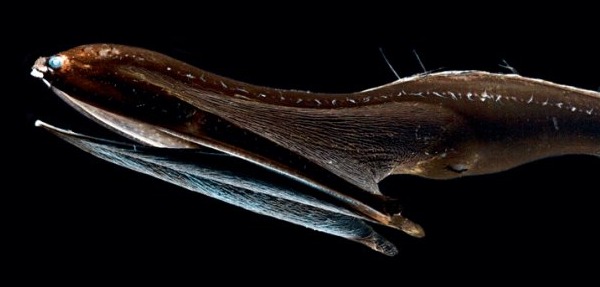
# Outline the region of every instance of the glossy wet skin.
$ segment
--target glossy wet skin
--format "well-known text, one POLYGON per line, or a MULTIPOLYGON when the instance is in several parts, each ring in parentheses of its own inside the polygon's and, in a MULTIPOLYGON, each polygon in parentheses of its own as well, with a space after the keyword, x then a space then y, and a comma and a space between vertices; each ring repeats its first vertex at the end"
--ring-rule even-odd
POLYGON ((288 176, 319 190, 331 198, 326 201, 354 211, 361 218, 399 229, 418 237, 425 235, 421 228, 400 215, 393 202, 379 192, 377 183, 391 174, 409 174, 438 179, 498 172, 541 158, 566 154, 581 154, 600 155, 600 93, 518 76, 472 71, 457 71, 413 76, 379 87, 356 93, 342 94, 324 94, 259 87, 215 75, 156 52, 126 46, 98 44, 77 47, 50 57, 40 58, 33 67, 32 75, 41 78, 66 102, 87 116, 115 131, 144 144, 157 147, 195 149, 203 146, 218 150, 288 176))

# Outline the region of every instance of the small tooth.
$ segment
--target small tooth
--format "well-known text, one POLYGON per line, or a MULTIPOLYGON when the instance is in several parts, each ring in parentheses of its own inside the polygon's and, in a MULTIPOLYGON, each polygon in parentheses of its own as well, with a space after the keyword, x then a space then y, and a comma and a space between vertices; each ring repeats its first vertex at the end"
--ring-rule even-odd
POLYGON ((43 78, 44 74, 38 70, 36 69, 32 69, 30 73, 31 76, 38 78, 43 78))

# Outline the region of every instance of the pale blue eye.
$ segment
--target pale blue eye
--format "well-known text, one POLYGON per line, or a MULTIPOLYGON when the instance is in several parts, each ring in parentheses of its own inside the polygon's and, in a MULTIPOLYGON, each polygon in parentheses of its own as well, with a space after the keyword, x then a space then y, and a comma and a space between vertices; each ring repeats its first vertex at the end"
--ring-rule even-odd
POLYGON ((63 64, 63 58, 60 56, 53 56, 48 59, 48 65, 53 69, 59 69, 63 64))

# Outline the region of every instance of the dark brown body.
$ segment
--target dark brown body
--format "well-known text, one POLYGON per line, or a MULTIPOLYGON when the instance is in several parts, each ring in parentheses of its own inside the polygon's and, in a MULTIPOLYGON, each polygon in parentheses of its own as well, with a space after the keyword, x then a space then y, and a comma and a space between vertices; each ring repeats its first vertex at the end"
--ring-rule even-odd
POLYGON ((268 88, 251 85, 212 74, 156 52, 126 46, 98 44, 77 47, 58 54, 65 61, 59 69, 47 68, 48 58, 40 58, 34 67, 62 98, 92 118, 138 141, 159 147, 180 148, 210 147, 288 175, 317 188, 376 222, 402 229, 414 235, 422 236, 422 230, 400 216, 387 204, 388 199, 379 193, 377 183, 390 174, 410 174, 439 179, 443 179, 502 171, 544 157, 567 154, 588 154, 600 156, 600 93, 518 76, 472 71, 457 71, 418 75, 365 91, 346 94, 326 94, 268 88))

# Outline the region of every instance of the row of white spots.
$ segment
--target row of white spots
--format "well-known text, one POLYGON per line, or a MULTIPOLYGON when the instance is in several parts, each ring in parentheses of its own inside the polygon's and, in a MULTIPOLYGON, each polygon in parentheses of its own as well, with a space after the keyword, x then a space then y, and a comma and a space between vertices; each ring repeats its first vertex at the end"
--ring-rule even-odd
MULTIPOLYGON (((395 97, 407 96, 405 95, 414 96, 424 97, 427 95, 434 95, 441 98, 445 98, 449 97, 455 100, 462 99, 462 93, 446 92, 432 92, 428 91, 424 92, 408 93, 402 89, 395 97)), ((350 104, 367 103, 372 101, 381 100, 386 100, 395 96, 394 95, 382 95, 380 96, 365 96, 361 98, 357 98, 347 97, 342 101, 350 104)), ((494 99, 499 102, 502 97, 501 95, 494 96, 485 92, 480 96, 475 93, 469 93, 466 95, 469 100, 474 101, 473 97, 477 97, 484 101, 487 99, 494 99)), ((334 98, 330 102, 323 97, 318 99, 314 98, 309 100, 315 102, 319 106, 325 104, 329 104, 333 106, 337 105, 339 100, 334 98)), ((297 98, 294 104, 301 104, 306 99, 297 98)), ((261 98, 265 98, 268 96, 262 93, 258 93, 257 97, 261 98)), ((284 101, 287 99, 281 95, 279 99, 280 101, 284 101)))
MULTIPOLYGON (((573 112, 585 113, 589 115, 594 115, 594 109, 584 109, 578 108, 572 105, 560 102, 554 103, 549 102, 549 98, 542 102, 537 101, 533 95, 526 99, 513 96, 505 96, 498 94, 489 93, 486 89, 482 93, 472 92, 467 92, 464 96, 467 100, 472 101, 479 100, 484 102, 488 99, 499 104, 503 100, 516 102, 520 102, 528 104, 535 104, 543 106, 554 106, 560 109, 564 108, 573 112)), ((463 99, 463 93, 459 92, 443 91, 408 92, 401 90, 395 97, 410 96, 415 96, 419 97, 434 96, 441 98, 448 98, 456 101, 463 99)), ((343 101, 350 104, 367 103, 373 100, 383 99, 385 100, 395 95, 381 95, 382 96, 366 96, 360 99, 346 97, 343 101)), ((324 98, 314 98, 310 100, 320 106, 327 103, 333 106, 338 105, 338 99, 333 98, 330 102, 324 98)), ((257 97, 266 99, 267 95, 263 93, 258 93, 257 97)), ((305 100, 301 98, 297 98, 294 104, 300 104, 305 100)), ((283 96, 279 96, 280 101, 284 101, 287 99, 283 96)), ((220 83, 226 88, 228 87, 222 82, 220 83)), ((248 92, 244 89, 237 89, 241 91, 248 92)))
MULTIPOLYGON (((330 101, 324 97, 322 98, 317 98, 307 99, 310 101, 314 102, 318 106, 327 105, 335 106, 339 104, 340 100, 332 97, 330 101)), ((367 103, 371 101, 372 99, 376 99, 378 97, 376 97, 367 96, 360 99, 356 99, 348 97, 341 101, 353 104, 356 104, 360 102, 367 103)), ((295 99, 295 104, 299 104, 305 101, 305 99, 299 98, 295 99)), ((263 94, 258 94, 258 98, 259 97, 265 98, 267 96, 263 94)), ((285 101, 286 99, 285 97, 281 96, 279 98, 280 101, 285 101)), ((383 97, 381 98, 387 98, 387 96, 383 97)))
MULTIPOLYGON (((474 101, 478 99, 483 102, 489 99, 499 103, 503 99, 515 102, 522 102, 528 104, 535 104, 545 106, 549 105, 554 106, 560 109, 564 108, 572 112, 576 112, 585 113, 589 115, 594 115, 594 109, 586 109, 578 108, 570 104, 561 102, 553 103, 549 102, 549 98, 542 102, 536 101, 534 96, 532 95, 527 99, 519 98, 512 96, 509 97, 498 94, 492 94, 484 90, 481 94, 474 92, 467 92, 465 95, 466 99, 470 101, 474 101)), ((459 92, 453 92, 449 91, 445 92, 433 91, 407 93, 404 91, 400 91, 397 95, 397 97, 404 95, 416 96, 421 97, 434 95, 441 98, 445 98, 449 97, 454 100, 458 100, 462 99, 462 94, 459 92)))
POLYGON ((122 55, 120 54, 116 54, 119 55, 118 59, 121 60, 124 58, 122 57, 128 58, 132 57, 130 58, 140 61, 144 61, 145 59, 145 58, 141 56, 137 56, 134 54, 126 54, 122 55))
MULTIPOLYGON (((386 95, 378 96, 365 95, 365 96, 361 98, 347 97, 345 99, 341 99, 333 97, 331 97, 331 100, 327 99, 328 96, 321 97, 317 98, 310 98, 310 99, 291 97, 287 98, 283 96, 281 91, 278 93, 280 94, 279 99, 280 101, 284 101, 288 100, 294 102, 295 104, 299 104, 306 101, 315 103, 317 106, 328 105, 335 106, 342 102, 351 103, 349 104, 368 103, 373 100, 382 99, 386 99, 391 96, 386 95)), ((263 93, 258 93, 255 97, 261 98, 265 98, 269 97, 275 99, 278 97, 268 95, 263 93)))
MULTIPOLYGON (((191 74, 193 73, 188 73, 184 75, 186 76, 185 77, 189 79, 194 79, 197 77, 191 74)), ((202 80, 203 82, 207 82, 206 81, 204 78, 204 74, 201 75, 203 76, 199 79, 202 80)), ((167 71, 170 71, 174 69, 170 67, 167 67, 167 71)), ((222 81, 221 83, 223 83, 222 81)))
POLYGON ((592 115, 594 114, 594 110, 593 108, 589 109, 578 108, 570 104, 561 102, 553 103, 550 102, 548 98, 542 102, 536 101, 534 96, 532 95, 528 100, 518 99, 514 98, 516 97, 510 97, 515 101, 519 100, 520 102, 524 102, 528 104, 532 103, 537 105, 546 106, 554 106, 560 109, 563 109, 563 107, 567 110, 571 111, 572 112, 576 112, 584 113, 588 115, 592 115))

